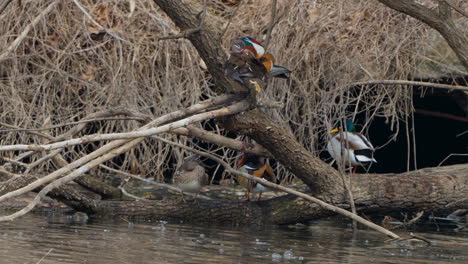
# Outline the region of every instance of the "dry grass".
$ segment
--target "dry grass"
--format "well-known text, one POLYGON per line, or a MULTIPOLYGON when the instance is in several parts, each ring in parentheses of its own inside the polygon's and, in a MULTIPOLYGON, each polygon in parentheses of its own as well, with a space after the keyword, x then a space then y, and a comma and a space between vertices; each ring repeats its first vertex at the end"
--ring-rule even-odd
MULTIPOLYGON (((41 128, 50 118, 52 125, 76 121, 91 113, 108 108, 123 107, 156 117, 199 101, 202 94, 210 96, 209 76, 201 65, 199 55, 187 40, 156 41, 159 37, 178 32, 177 28, 152 1, 98 1, 81 0, 81 4, 101 24, 114 34, 126 40, 121 42, 96 28, 71 1, 62 1, 39 21, 15 49, 0 63, 0 122, 23 128, 41 128), (137 3, 132 12, 131 2, 137 3)), ((317 154, 322 149, 318 143, 335 122, 344 117, 354 117, 358 111, 365 111, 370 121, 376 116, 386 116, 392 126, 398 125, 395 120, 406 117, 411 109, 411 90, 398 86, 349 89, 349 83, 374 79, 407 79, 417 64, 423 46, 428 40, 427 28, 416 21, 382 6, 375 1, 356 0, 350 1, 279 1, 279 21, 274 29, 269 49, 276 57, 278 63, 294 70, 292 81, 272 81, 267 90, 268 98, 283 99, 286 105, 284 109, 270 111, 273 118, 288 127, 307 149, 317 154)), ((115 162, 124 170, 162 180, 165 171, 173 169, 169 159, 181 160, 184 151, 150 139, 115 162)), ((228 47, 231 39, 248 34, 260 39, 269 20, 269 1, 247 1, 240 7, 224 37, 223 44, 228 47)), ((22 1, 22 7, 15 0, 0 17, 1 25, 0 49, 2 54, 24 29, 50 2, 44 0, 22 1)), ((135 121, 111 121, 97 123, 82 133, 102 133, 135 130, 140 125, 135 121)), ((227 6, 212 0, 206 23, 213 23, 221 32, 235 6, 227 6)), ((22 132, 0 134, 0 144, 39 143, 44 139, 22 132)), ((95 149, 104 142, 70 149, 64 155, 71 161, 95 149)), ((166 138, 185 144, 194 144, 181 137, 166 134, 166 138)), ((228 149, 221 149, 226 158, 234 159, 238 154, 228 149)), ((63 134, 68 128, 52 130, 53 135, 63 134)), ((283 177, 288 175, 284 169, 277 167, 283 177)), ((51 170, 51 165, 44 164, 41 170, 51 170)), ((15 153, 3 154, 12 157, 15 153)))

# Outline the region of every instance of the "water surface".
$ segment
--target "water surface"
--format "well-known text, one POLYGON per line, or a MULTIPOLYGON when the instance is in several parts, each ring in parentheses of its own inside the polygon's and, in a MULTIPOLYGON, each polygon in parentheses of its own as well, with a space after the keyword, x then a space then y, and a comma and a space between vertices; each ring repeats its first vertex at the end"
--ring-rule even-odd
POLYGON ((1 224, 0 235, 0 263, 97 263, 101 264, 134 263, 376 263, 468 263, 468 233, 455 233, 449 228, 438 232, 434 226, 428 226, 426 232, 417 233, 435 242, 431 245, 422 242, 410 243, 387 243, 382 235, 369 230, 362 230, 354 235, 348 227, 347 220, 333 219, 316 221, 307 226, 292 226, 284 227, 270 226, 263 229, 238 228, 222 226, 206 226, 159 222, 131 223, 120 220, 115 221, 95 219, 84 222, 76 222, 70 217, 43 216, 31 214, 14 221, 1 224))

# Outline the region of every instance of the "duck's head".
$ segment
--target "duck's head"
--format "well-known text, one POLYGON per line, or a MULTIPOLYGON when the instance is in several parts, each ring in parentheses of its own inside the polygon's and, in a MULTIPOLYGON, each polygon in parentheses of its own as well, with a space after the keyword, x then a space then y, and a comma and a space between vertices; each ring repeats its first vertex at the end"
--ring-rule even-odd
POLYGON ((258 58, 259 58, 264 55, 265 50, 261 44, 260 42, 249 36, 247 36, 240 39, 244 42, 245 48, 246 49, 250 51, 258 58))
MULTIPOLYGON (((355 126, 353 122, 351 121, 353 120, 347 119, 345 122, 345 127, 344 131, 353 132, 355 131, 355 126)), ((338 133, 341 129, 342 131, 341 127, 337 127, 330 131, 331 134, 336 133, 338 133)))
POLYGON ((202 164, 201 160, 201 156, 197 154, 194 155, 190 156, 189 156, 185 158, 184 157, 184 162, 188 162, 192 161, 200 164, 201 162, 202 164))
POLYGON ((266 68, 267 72, 271 72, 272 69, 275 61, 275 59, 273 55, 269 53, 265 53, 261 58, 260 61, 264 66, 266 68))

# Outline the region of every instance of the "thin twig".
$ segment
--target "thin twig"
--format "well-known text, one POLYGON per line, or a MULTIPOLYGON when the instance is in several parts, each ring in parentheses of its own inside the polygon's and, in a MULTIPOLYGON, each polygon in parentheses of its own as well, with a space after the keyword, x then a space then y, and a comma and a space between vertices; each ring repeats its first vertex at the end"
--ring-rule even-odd
POLYGON ((220 36, 220 39, 222 39, 227 31, 229 27, 232 22, 232 20, 235 16, 242 5, 243 2, 240 1, 237 7, 233 10, 231 15, 226 26, 222 32, 220 36))
POLYGON ((1 15, 4 11, 12 1, 13 0, 5 0, 0 7, 0 13, 1 15))
POLYGON ((43 162, 52 158, 57 155, 64 150, 62 149, 58 149, 56 150, 55 150, 42 157, 36 161, 30 164, 28 164, 28 166, 25 172, 24 173, 26 174, 30 172, 33 168, 37 166, 43 162))
POLYGON ((12 159, 4 157, 0 157, 0 160, 2 160, 16 165, 27 169, 28 168, 28 164, 12 159))
MULTIPOLYGON (((102 121, 106 121, 127 120, 136 120, 145 122, 149 120, 147 118, 139 117, 110 117, 108 118, 99 118, 87 120, 81 120, 79 121, 56 125, 42 128, 32 129, 19 128, 15 129, 8 129, 0 130, 0 134, 2 132, 19 132, 38 131, 48 130, 52 129, 59 128, 66 126, 69 126, 78 124, 94 122, 102 121)), ((6 126, 7 124, 0 122, 0 125, 6 126)))
POLYGON ((54 248, 50 248, 48 252, 35 264, 39 264, 52 252, 54 248))
POLYGON ((468 17, 468 13, 467 13, 462 9, 456 6, 455 6, 448 1, 444 1, 446 0, 443 1, 457 12, 464 16, 464 17, 468 17))
POLYGON ((429 245, 433 244, 431 242, 431 241, 419 235, 413 234, 415 233, 410 233, 410 235, 411 237, 425 242, 429 245))
POLYGON ((463 122, 468 123, 468 118, 460 116, 453 115, 451 114, 438 112, 421 109, 415 109, 415 113, 424 115, 436 117, 448 119, 463 122))
MULTIPOLYGON (((0 201, 20 195, 33 190, 44 184, 54 180, 75 169, 77 169, 69 175, 80 175, 85 173, 94 166, 96 166, 120 154, 120 151, 127 151, 143 141, 143 138, 139 138, 132 140, 119 140, 111 142, 103 146, 91 153, 43 177, 28 185, 6 194, 0 196, 0 201), (96 161, 101 163, 94 164, 95 160, 96 161)), ((217 105, 225 104, 233 99, 233 95, 224 95, 209 99, 183 110, 179 110, 160 117, 139 129, 144 129, 162 124, 181 117, 192 114, 217 105)), ((22 210, 20 214, 15 214, 16 217, 28 212, 36 205, 34 204, 22 210)), ((16 218, 13 215, 12 218, 1 218, 8 220, 16 218)), ((41 197, 39 197, 40 202, 41 197)))
POLYGON ((99 141, 125 139, 130 139, 141 138, 151 136, 156 134, 163 133, 198 122, 223 116, 235 114, 247 110, 251 105, 246 101, 241 101, 220 109, 193 115, 187 118, 176 121, 175 122, 157 127, 148 128, 143 130, 139 130, 131 132, 121 133, 95 134, 89 135, 79 138, 67 140, 50 144, 36 145, 21 144, 17 145, 10 145, 0 146, 0 151, 27 150, 43 151, 78 145, 99 141))
POLYGON ((277 0, 272 0, 271 3, 271 17, 269 23, 267 32, 266 39, 263 44, 263 45, 265 49, 266 50, 270 42, 272 31, 274 27, 275 23, 276 11, 277 0))
POLYGON ((239 175, 250 180, 252 180, 270 188, 285 192, 291 194, 295 195, 309 201, 313 202, 326 209, 340 214, 355 220, 364 225, 375 230, 393 238, 399 238, 401 237, 392 232, 359 216, 341 208, 334 206, 314 197, 286 187, 273 183, 262 178, 256 177, 246 173, 241 172, 232 168, 229 164, 212 154, 194 149, 178 143, 170 141, 160 137, 156 137, 161 141, 181 148, 195 153, 213 160, 222 165, 225 169, 225 171, 234 174, 239 175))
POLYGON ((42 11, 39 15, 35 17, 33 21, 27 26, 25 28, 23 31, 4 52, 0 55, 0 61, 4 60, 12 51, 16 49, 19 45, 26 37, 31 29, 48 13, 52 10, 53 10, 55 6, 59 1, 52 1, 54 2, 50 3, 48 7, 42 11))
POLYGON ((118 188, 122 193, 124 195, 133 199, 138 200, 136 201, 143 200, 147 200, 147 199, 139 197, 129 193, 125 190, 123 186, 119 186, 118 188))
POLYGON ((228 147, 235 150, 246 153, 250 153, 255 154, 259 156, 263 156, 267 158, 273 158, 270 152, 258 144, 254 144, 230 138, 211 132, 205 130, 194 126, 188 126, 184 128, 180 128, 170 131, 172 133, 189 137, 201 139, 201 140, 221 146, 228 147))
POLYGON ((78 1, 79 0, 73 0, 73 1, 78 8, 86 15, 91 22, 101 30, 105 31, 106 33, 115 38, 123 42, 128 42, 128 41, 118 36, 111 32, 101 25, 96 21, 93 18, 84 8, 78 1))
POLYGON ((349 87, 367 85, 401 85, 420 86, 431 87, 435 88, 450 89, 468 91, 468 87, 466 86, 453 85, 441 84, 425 82, 414 81, 400 80, 373 80, 371 81, 358 82, 350 84, 347 86, 349 87))
POLYGON ((136 175, 132 174, 119 170, 114 169, 102 164, 98 166, 112 172, 136 179, 152 185, 164 188, 177 192, 181 193, 183 192, 185 196, 186 195, 190 196, 197 197, 207 200, 213 200, 210 197, 202 195, 198 195, 190 193, 184 192, 182 190, 174 186, 166 184, 158 183, 154 181, 145 178, 139 175, 136 175))
POLYGON ((468 201, 468 197, 466 198, 464 198, 450 203, 445 206, 446 207, 448 208, 454 206, 458 204, 462 204, 460 203, 468 201))

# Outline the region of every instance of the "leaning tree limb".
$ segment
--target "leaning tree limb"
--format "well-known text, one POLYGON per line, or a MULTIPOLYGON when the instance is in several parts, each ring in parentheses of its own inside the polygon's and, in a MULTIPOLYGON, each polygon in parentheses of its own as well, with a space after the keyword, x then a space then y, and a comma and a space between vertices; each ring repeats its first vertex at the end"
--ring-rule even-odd
MULTIPOLYGON (((319 196, 322 194, 327 199, 335 199, 339 202, 346 198, 342 195, 333 197, 331 193, 336 194, 338 190, 344 193, 343 185, 337 172, 331 167, 307 150, 285 129, 272 120, 264 113, 258 110, 253 110, 226 119, 222 124, 227 128, 232 131, 247 135, 264 147, 279 161, 312 189, 313 193, 319 196)), ((187 37, 195 47, 206 64, 215 84, 215 92, 225 93, 235 90, 233 82, 224 75, 222 64, 228 59, 219 39, 215 37, 218 35, 212 25, 206 21, 203 30, 193 33, 187 37)), ((195 28, 198 24, 197 14, 189 4, 185 1, 159 0, 153 0, 174 22, 182 31, 192 28, 195 28)))

